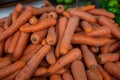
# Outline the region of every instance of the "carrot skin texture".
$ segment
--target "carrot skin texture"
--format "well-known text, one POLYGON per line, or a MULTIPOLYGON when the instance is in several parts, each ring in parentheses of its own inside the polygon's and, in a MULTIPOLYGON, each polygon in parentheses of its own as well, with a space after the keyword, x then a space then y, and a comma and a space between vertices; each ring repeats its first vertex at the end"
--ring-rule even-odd
POLYGON ((40 16, 39 21, 39 23, 42 19, 47 18, 48 18, 48 13, 44 13, 40 16))
POLYGON ((36 16, 34 16, 30 18, 29 23, 33 25, 38 23, 38 20, 36 16))
POLYGON ((63 80, 74 80, 72 76, 69 72, 67 72, 63 74, 62 77, 63 80))
POLYGON ((94 70, 97 75, 99 79, 99 80, 103 80, 103 76, 102 75, 98 69, 99 68, 95 68, 94 70))
POLYGON ((46 45, 42 47, 31 59, 26 65, 20 72, 17 76, 15 80, 29 80, 32 75, 39 65, 41 61, 48 52, 50 51, 51 47, 50 45, 46 45))
POLYGON ((62 80, 62 77, 58 74, 54 74, 50 76, 50 80, 62 80))
POLYGON ((65 11, 61 14, 65 17, 70 18, 72 16, 66 11, 65 11))
POLYGON ((89 11, 95 9, 95 5, 86 5, 88 6, 83 6, 79 8, 79 10, 84 11, 89 11))
MULTIPOLYGON (((5 41, 1 41, 0 44, 0 57, 2 57, 4 50, 5 41)), ((0 35, 3 31, 4 33, 4 28, 0 28, 0 35)))
POLYGON ((120 45, 120 41, 118 41, 113 43, 112 43, 109 48, 108 51, 109 52, 113 52, 119 49, 120 45))
POLYGON ((49 0, 45 0, 44 2, 46 6, 50 7, 53 6, 51 2, 49 0))

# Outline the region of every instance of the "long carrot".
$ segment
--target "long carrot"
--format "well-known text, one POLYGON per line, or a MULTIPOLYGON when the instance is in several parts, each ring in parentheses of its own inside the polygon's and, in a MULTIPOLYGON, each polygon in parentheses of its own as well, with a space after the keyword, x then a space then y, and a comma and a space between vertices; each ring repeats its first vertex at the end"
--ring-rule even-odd
POLYGON ((56 11, 58 14, 62 14, 64 11, 64 6, 62 5, 57 5, 56 7, 56 11))
MULTIPOLYGON (((5 41, 1 41, 0 44, 0 57, 2 57, 4 49, 4 45, 5 41)), ((4 28, 0 28, 0 35, 3 31, 4 33, 4 28)))
POLYGON ((55 12, 52 12, 48 13, 48 18, 52 18, 57 19, 58 17, 57 13, 55 12))
POLYGON ((82 62, 77 60, 73 61, 71 65, 71 69, 74 79, 77 80, 81 79, 82 80, 87 80, 86 73, 85 72, 85 68, 82 62))
POLYGON ((81 45, 81 49, 84 59, 86 66, 90 69, 95 69, 97 66, 97 62, 93 53, 91 52, 90 51, 87 46, 88 45, 81 45))
POLYGON ((74 16, 78 16, 83 20, 90 22, 96 22, 96 18, 92 15, 89 14, 89 13, 82 11, 74 9, 71 8, 71 9, 66 10, 70 13, 70 14, 74 16))
POLYGON ((50 74, 53 73, 57 72, 59 70, 65 66, 66 65, 77 59, 81 56, 82 56, 81 53, 80 49, 76 48, 75 48, 70 51, 65 55, 59 59, 58 59, 56 63, 49 68, 48 71, 50 74), (73 55, 73 53, 74 53, 74 54, 73 55))
POLYGON ((66 11, 65 11, 61 14, 65 17, 70 18, 72 16, 66 11))
POLYGON ((50 18, 44 18, 46 19, 42 19, 38 24, 26 26, 22 26, 20 29, 21 31, 26 32, 33 32, 45 29, 49 27, 53 26, 57 23, 56 19, 50 18))
POLYGON ((36 16, 34 16, 30 18, 29 23, 33 25, 38 23, 38 20, 36 16))
POLYGON ((51 47, 50 45, 46 45, 42 47, 32 58, 20 72, 17 76, 15 80, 29 80, 32 75, 39 65, 41 61, 48 52, 50 51, 51 47))
POLYGON ((50 80, 62 80, 62 77, 58 74, 54 74, 50 76, 50 80))
POLYGON ((73 75, 68 72, 67 72, 63 74, 62 77, 63 80, 74 80, 72 76, 73 75))
POLYGON ((62 55, 66 54, 69 50, 70 47, 68 46, 70 46, 73 35, 76 29, 79 24, 79 17, 75 16, 74 16, 72 17, 71 17, 68 21, 66 29, 61 42, 60 52, 62 55))
POLYGON ((50 45, 55 45, 57 41, 57 35, 55 31, 55 27, 50 27, 48 31, 48 33, 46 39, 47 43, 50 45))
POLYGON ((44 1, 45 5, 49 7, 49 6, 53 6, 51 2, 48 0, 46 0, 44 1))
POLYGON ((79 8, 79 10, 84 11, 89 11, 95 9, 95 5, 86 5, 88 6, 83 6, 79 8))
POLYGON ((48 29, 43 29, 45 30, 42 30, 35 32, 31 35, 31 41, 33 44, 37 44, 41 42, 46 36, 48 31, 48 29))
POLYGON ((44 13, 40 16, 39 21, 40 21, 45 18, 48 18, 48 13, 44 13))
POLYGON ((1 69, 0 70, 0 79, 5 77, 11 74, 12 73, 17 71, 21 69, 25 66, 25 63, 23 61, 19 61, 15 63, 5 67, 1 69))

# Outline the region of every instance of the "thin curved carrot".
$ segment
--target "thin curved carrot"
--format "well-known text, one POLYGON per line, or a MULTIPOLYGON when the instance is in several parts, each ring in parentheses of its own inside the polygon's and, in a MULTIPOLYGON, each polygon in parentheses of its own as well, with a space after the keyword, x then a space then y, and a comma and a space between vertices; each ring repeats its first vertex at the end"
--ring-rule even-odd
POLYGON ((62 14, 64 11, 64 6, 62 5, 57 5, 56 7, 56 11, 58 14, 62 14))
POLYGON ((53 6, 51 2, 49 0, 45 0, 44 3, 45 5, 49 7, 53 6))
POLYGON ((66 11, 65 11, 61 14, 65 17, 70 18, 72 16, 66 11))
POLYGON ((95 9, 95 5, 86 5, 88 6, 83 6, 79 8, 79 10, 84 11, 89 11, 95 9))
MULTIPOLYGON (((0 44, 0 57, 2 57, 4 50, 5 41, 1 41, 0 44)), ((0 35, 3 31, 4 33, 4 28, 0 28, 0 35)))
POLYGON ((36 16, 34 16, 30 18, 29 23, 33 25, 38 23, 38 20, 36 16))
POLYGON ((47 18, 48 18, 48 13, 44 13, 40 16, 39 21, 39 23, 42 19, 47 18))
POLYGON ((58 74, 53 74, 50 76, 50 80, 62 80, 62 77, 58 74))
POLYGON ((74 78, 73 78, 71 73, 67 72, 63 74, 62 77, 63 80, 74 80, 74 78))
POLYGON ((58 17, 57 13, 55 12, 52 12, 48 13, 48 18, 52 18, 57 19, 58 17))

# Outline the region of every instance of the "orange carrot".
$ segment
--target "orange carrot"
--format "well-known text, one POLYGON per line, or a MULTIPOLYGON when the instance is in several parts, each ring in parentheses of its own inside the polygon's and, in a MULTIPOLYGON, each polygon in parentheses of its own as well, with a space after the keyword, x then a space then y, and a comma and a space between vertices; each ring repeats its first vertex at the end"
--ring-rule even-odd
POLYGON ((77 60, 73 61, 71 65, 71 69, 74 79, 77 80, 81 79, 82 80, 87 80, 86 73, 85 72, 85 68, 82 62, 77 60))
POLYGON ((25 66, 25 63, 23 61, 19 61, 17 62, 12 64, 1 69, 0 70, 0 79, 5 77, 11 74, 12 73, 17 71, 21 69, 25 66))
POLYGON ((38 22, 38 20, 36 16, 34 16, 30 18, 29 23, 33 25, 33 24, 37 24, 38 22))
POLYGON ((66 10, 70 13, 70 14, 74 16, 78 16, 83 20, 90 22, 96 22, 96 18, 92 15, 89 14, 89 13, 82 11, 74 9, 71 8, 71 9, 66 10))
POLYGON ((20 72, 17 76, 15 80, 29 80, 32 75, 39 65, 41 61, 48 52, 50 51, 51 47, 50 45, 46 45, 42 47, 31 59, 26 65, 20 72))
POLYGON ((67 26, 65 32, 61 41, 60 53, 63 55, 67 53, 68 52, 70 47, 68 46, 70 46, 73 35, 76 29, 79 24, 79 18, 76 16, 74 16, 70 18, 67 24, 67 26))
POLYGON ((63 74, 62 77, 63 80, 74 80, 72 76, 69 72, 67 72, 63 74))
POLYGON ((48 13, 44 13, 40 16, 39 21, 39 22, 43 19, 48 17, 48 13))
POLYGON ((17 31, 13 36, 11 41, 8 47, 8 52, 9 54, 13 54, 18 43, 18 42, 20 35, 20 31, 17 31))
POLYGON ((40 42, 46 37, 48 30, 49 29, 45 29, 43 30, 42 30, 35 32, 31 35, 31 42, 34 44, 42 43, 40 42))
POLYGON ((90 46, 89 49, 92 53, 96 53, 99 52, 99 47, 97 46, 90 46))
POLYGON ((99 80, 103 80, 103 76, 102 75, 98 69, 99 68, 95 68, 94 70, 97 75, 99 79, 99 80))
POLYGON ((62 80, 62 77, 58 74, 53 74, 50 76, 50 80, 62 80))
POLYGON ((114 63, 109 62, 105 64, 104 67, 105 70, 114 77, 118 79, 119 80, 120 78, 120 68, 114 63))
POLYGON ((83 6, 79 8, 79 10, 84 11, 89 11, 95 9, 95 5, 86 5, 88 6, 83 6))
POLYGON ((41 41, 41 43, 43 46, 47 44, 47 42, 45 38, 41 41))
POLYGON ((12 13, 10 13, 7 19, 4 24, 4 28, 5 30, 9 28, 9 27, 12 23, 12 13))
POLYGON ((0 41, 2 41, 9 37, 10 36, 19 29, 22 25, 26 23, 26 21, 28 21, 32 16, 32 15, 31 11, 29 11, 25 10, 19 17, 16 21, 15 19, 15 22, 5 31, 1 34, 0 35, 0 41))
POLYGON ((21 32, 20 35, 19 40, 16 46, 15 50, 13 54, 13 56, 15 60, 15 61, 19 60, 22 55, 25 48, 26 47, 29 36, 29 33, 27 33, 21 32))
POLYGON ((8 17, 3 17, 5 18, 0 18, 0 24, 2 23, 6 23, 4 22, 6 21, 8 17))
POLYGON ((38 24, 26 26, 22 26, 20 29, 21 31, 26 32, 34 32, 45 29, 49 27, 50 27, 54 26, 57 22, 57 20, 52 18, 44 18, 46 19, 42 19, 38 24))
POLYGON ((76 48, 75 48, 70 51, 65 55, 59 59, 58 59, 56 63, 49 68, 48 71, 50 74, 53 73, 57 72, 59 70, 65 66, 66 65, 77 59, 81 56, 82 56, 81 53, 80 49, 76 48), (74 53, 74 54, 73 55, 73 53, 74 53))
POLYGON ((49 0, 45 0, 44 3, 46 6, 53 6, 51 2, 49 0))
POLYGON ((119 53, 109 53, 105 54, 101 54, 98 56, 98 60, 100 64, 104 64, 108 62, 114 62, 119 60, 119 55, 120 57, 119 53))
MULTIPOLYGON (((0 44, 0 57, 2 57, 4 49, 4 42, 6 41, 1 41, 0 44)), ((4 33, 4 28, 0 28, 0 35, 3 31, 4 33)))
POLYGON ((57 19, 58 17, 57 13, 55 12, 52 12, 48 13, 48 18, 52 18, 57 19))
POLYGON ((50 64, 51 64, 51 65, 56 63, 56 58, 54 54, 54 48, 53 48, 47 53, 46 57, 46 61, 50 64))
POLYGON ((87 46, 88 45, 81 45, 81 50, 84 58, 85 64, 89 69, 95 69, 97 66, 97 62, 93 53, 91 52, 90 51, 87 46))
POLYGON ((114 18, 116 16, 114 14, 106 11, 102 11, 99 9, 95 9, 88 11, 89 13, 94 15, 105 16, 109 18, 114 18))
POLYGON ((45 77, 37 77, 39 78, 35 77, 37 78, 33 78, 29 80, 47 80, 47 78, 45 77))
POLYGON ((60 57, 60 51, 61 41, 63 37, 66 27, 68 20, 66 17, 62 17, 59 19, 58 28, 58 40, 55 52, 56 57, 60 57))
POLYGON ((92 32, 93 28, 87 21, 82 21, 81 23, 81 27, 82 27, 84 31, 90 33, 88 32, 92 32))
POLYGON ((36 71, 34 72, 33 76, 43 76, 48 74, 48 69, 45 67, 38 67, 36 71))
POLYGON ((94 38, 80 33, 77 33, 73 35, 72 42, 74 44, 86 44, 92 46, 102 46, 111 42, 111 39, 107 38, 101 38, 103 37, 99 38, 94 38))
POLYGON ((57 41, 57 36, 55 31, 55 27, 50 27, 48 31, 48 36, 47 34, 46 40, 49 45, 55 45, 57 41))
POLYGON ((61 14, 65 17, 70 18, 72 16, 66 11, 65 11, 61 14))
POLYGON ((57 5, 56 7, 56 11, 58 14, 62 14, 64 11, 64 6, 62 5, 57 5))
POLYGON ((55 73, 62 75, 67 72, 68 72, 68 69, 64 68, 61 69, 55 73))

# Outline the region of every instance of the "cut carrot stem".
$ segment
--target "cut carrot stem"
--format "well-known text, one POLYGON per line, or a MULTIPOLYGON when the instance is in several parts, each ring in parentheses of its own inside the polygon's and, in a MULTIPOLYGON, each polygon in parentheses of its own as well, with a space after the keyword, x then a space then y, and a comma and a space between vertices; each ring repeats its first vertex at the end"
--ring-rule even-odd
POLYGON ((99 52, 99 47, 97 46, 90 46, 89 49, 91 52, 97 54, 95 53, 99 52))
POLYGON ((57 19, 58 17, 57 13, 55 12, 52 12, 48 13, 48 18, 52 18, 57 19))
POLYGON ((64 6, 62 5, 57 5, 56 7, 56 11, 58 14, 62 14, 64 11, 64 6))

